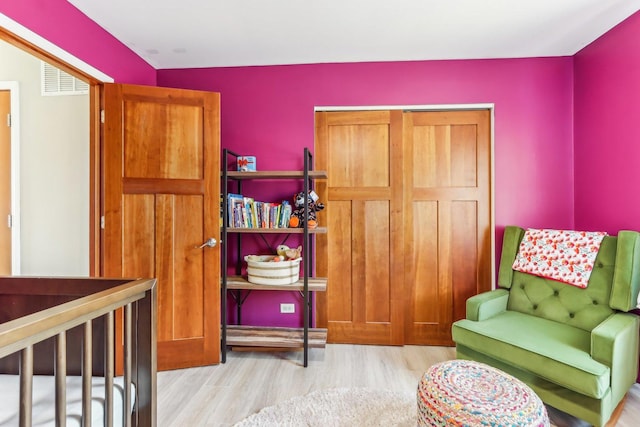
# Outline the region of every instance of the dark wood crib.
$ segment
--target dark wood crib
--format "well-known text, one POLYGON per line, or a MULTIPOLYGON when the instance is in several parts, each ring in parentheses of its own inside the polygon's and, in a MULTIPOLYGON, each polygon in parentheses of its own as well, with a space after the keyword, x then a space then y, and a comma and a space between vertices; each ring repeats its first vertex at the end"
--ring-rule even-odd
POLYGON ((156 279, 46 278, 24 277, 0 277, 0 373, 20 375, 19 382, 19 426, 30 426, 32 419, 32 387, 34 375, 52 375, 55 379, 55 425, 66 426, 66 376, 82 376, 82 426, 91 425, 92 380, 99 376, 104 382, 104 426, 156 426, 156 279), (123 374, 123 419, 113 419, 113 390, 114 376, 123 374))

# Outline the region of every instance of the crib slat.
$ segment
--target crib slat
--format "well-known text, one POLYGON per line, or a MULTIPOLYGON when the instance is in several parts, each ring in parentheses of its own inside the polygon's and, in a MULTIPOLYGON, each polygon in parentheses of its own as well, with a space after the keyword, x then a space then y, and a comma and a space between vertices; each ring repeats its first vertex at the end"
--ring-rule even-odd
POLYGON ((124 382, 123 423, 123 427, 131 427, 131 383, 132 361, 132 322, 133 318, 132 309, 132 304, 130 303, 125 306, 125 310, 124 323, 125 321, 124 334, 124 382))
POLYGON ((66 427, 66 385, 67 367, 66 344, 66 332, 62 331, 56 336, 55 355, 55 403, 56 407, 55 411, 56 425, 58 427, 66 427))
POLYGON ((92 321, 88 320, 84 325, 83 353, 82 370, 82 427, 91 427, 92 416, 91 411, 92 389, 92 350, 93 346, 92 337, 92 321))
POLYGON ((114 332, 115 328, 114 313, 113 311, 106 314, 106 334, 105 375, 105 407, 104 405, 105 423, 105 427, 113 427, 113 405, 113 381, 115 365, 114 362, 114 332))
POLYGON ((27 346, 21 351, 20 364, 20 402, 19 423, 20 427, 31 427, 32 423, 32 397, 33 375, 33 346, 27 346))
MULTIPOLYGON (((155 279, 142 279, 125 283, 114 283, 101 281, 99 291, 87 294, 87 286, 70 286, 68 291, 65 278, 64 282, 46 280, 58 286, 52 290, 45 286, 43 296, 61 296, 61 301, 48 308, 7 321, 0 325, 0 358, 16 353, 20 362, 20 385, 19 426, 30 426, 37 417, 33 412, 33 375, 36 369, 51 372, 51 354, 34 353, 33 345, 50 338, 60 350, 54 358, 57 400, 55 405, 60 407, 56 415, 57 425, 64 425, 66 406, 66 376, 72 369, 71 364, 66 368, 66 364, 73 363, 73 372, 78 368, 65 354, 67 345, 77 345, 73 335, 66 335, 66 331, 83 324, 87 333, 97 326, 90 320, 100 318, 101 323, 111 319, 104 330, 100 327, 100 344, 100 360, 105 360, 105 425, 114 426, 114 393, 121 393, 114 386, 115 362, 115 310, 136 302, 132 310, 130 305, 128 310, 135 327, 129 326, 130 342, 128 350, 130 367, 126 386, 127 400, 125 413, 132 411, 132 407, 136 407, 136 416, 129 416, 126 425, 139 425, 135 422, 141 416, 145 425, 155 426, 156 385, 155 381, 156 361, 155 314, 156 310, 155 279), (137 300, 148 300, 149 304, 139 317, 137 300), (152 324, 139 332, 138 325, 140 321, 152 324), (131 390, 134 381, 136 385, 135 395, 131 390), (40 368, 40 358, 44 368, 40 368)), ((85 392, 87 384, 92 384, 93 366, 97 361, 92 356, 96 351, 90 337, 84 350, 87 355, 79 366, 80 370, 88 375, 83 376, 83 412, 87 401, 91 401, 91 391, 85 392)), ((13 278, 8 282, 25 298, 32 294, 37 296, 41 293, 25 292, 18 280, 13 278)))

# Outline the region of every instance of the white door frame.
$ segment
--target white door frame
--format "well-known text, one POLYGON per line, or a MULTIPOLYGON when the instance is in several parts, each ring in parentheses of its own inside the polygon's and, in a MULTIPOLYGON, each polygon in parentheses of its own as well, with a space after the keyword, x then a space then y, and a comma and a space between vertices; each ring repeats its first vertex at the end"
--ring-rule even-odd
MULTIPOLYGON (((68 64, 86 75, 95 79, 99 82, 112 83, 114 79, 96 68, 80 59, 14 20, 0 12, 0 28, 6 33, 14 35, 44 52, 49 53, 56 61, 68 64)), ((20 245, 20 221, 19 178, 20 174, 19 165, 19 149, 13 147, 19 147, 19 122, 18 93, 16 87, 14 100, 12 89, 11 108, 16 124, 12 131, 17 133, 12 135, 12 183, 16 183, 12 191, 12 211, 16 210, 14 218, 14 229, 12 233, 12 247, 17 249, 11 252, 18 255, 12 258, 12 274, 17 275, 21 273, 20 245), (17 202, 13 202, 14 197, 17 202)), ((93 206, 100 194, 91 194, 95 197, 88 202, 93 206)), ((99 172, 95 171, 94 179, 99 180, 99 172)), ((100 244, 98 239, 94 244, 95 249, 100 244)), ((89 232, 95 235, 97 230, 93 229, 89 232)), ((95 164, 95 157, 88 160, 95 164)), ((95 90, 96 84, 92 84, 91 90, 95 90)), ((92 242, 90 236, 90 252, 92 242)), ((90 271, 90 275, 98 273, 90 271)), ((94 268, 99 268, 99 262, 94 268)), ((99 140, 94 143, 99 145, 99 140)), ((90 270, 92 264, 90 260, 90 270)), ((95 120, 95 117, 89 119, 95 120)))
POLYGON ((21 270, 20 219, 20 127, 19 82, 15 81, 0 81, 0 90, 8 90, 10 93, 10 103, 11 125, 10 135, 11 141, 11 231, 12 275, 19 275, 21 270))
POLYGON ((97 79, 102 82, 114 82, 113 78, 85 62, 79 59, 65 50, 61 48, 19 23, 10 18, 2 13, 0 13, 0 27, 4 28, 7 32, 11 33, 17 36, 59 59, 76 68, 82 72, 97 79))

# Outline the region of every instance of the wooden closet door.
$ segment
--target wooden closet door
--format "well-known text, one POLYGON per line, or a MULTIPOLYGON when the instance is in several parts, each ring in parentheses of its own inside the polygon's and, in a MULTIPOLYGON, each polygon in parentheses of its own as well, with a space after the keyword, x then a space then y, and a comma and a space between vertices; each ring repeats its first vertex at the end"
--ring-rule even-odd
POLYGON ((318 235, 318 246, 317 275, 329 277, 327 293, 318 293, 318 325, 328 328, 328 342, 379 344, 402 344, 403 281, 402 244, 402 174, 400 161, 402 153, 401 112, 376 112, 320 113, 316 114, 316 169, 328 171, 328 181, 318 181, 318 192, 322 200, 328 200, 327 207, 320 217, 320 221, 326 221, 330 232, 326 235, 318 235))
POLYGON ((317 318, 319 326, 328 328, 328 342, 376 344, 412 344, 451 345, 450 323, 465 316, 466 298, 491 288, 490 112, 478 111, 417 112, 388 111, 316 113, 316 168, 328 171, 329 180, 318 184, 320 198, 328 201, 325 215, 329 233, 318 237, 317 275, 328 277, 327 292, 318 295, 317 318))
POLYGON ((409 344, 453 345, 451 338, 451 322, 465 317, 467 299, 471 296, 491 288, 491 267, 490 136, 490 114, 488 110, 473 111, 409 112, 404 115, 404 199, 405 243, 404 264, 407 298, 404 343, 409 344))

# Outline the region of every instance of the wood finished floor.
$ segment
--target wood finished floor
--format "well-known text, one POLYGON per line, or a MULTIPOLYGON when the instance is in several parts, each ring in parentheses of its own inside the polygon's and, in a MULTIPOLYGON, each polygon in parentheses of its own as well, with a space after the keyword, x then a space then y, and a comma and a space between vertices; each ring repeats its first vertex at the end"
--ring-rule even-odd
MULTIPOLYGON (((302 352, 274 353, 246 352, 228 352, 227 363, 209 367, 194 368, 158 373, 158 427, 209 426, 229 426, 267 406, 316 390, 338 387, 360 387, 415 392, 420 377, 429 366, 438 362, 455 358, 455 348, 443 347, 409 346, 399 347, 328 344, 325 349, 310 349, 308 368, 302 367, 302 352)), ((640 384, 635 384, 631 390, 618 425, 620 427, 635 427, 640 425, 640 384)), ((587 424, 550 408, 551 422, 558 427, 581 427, 587 424)))

